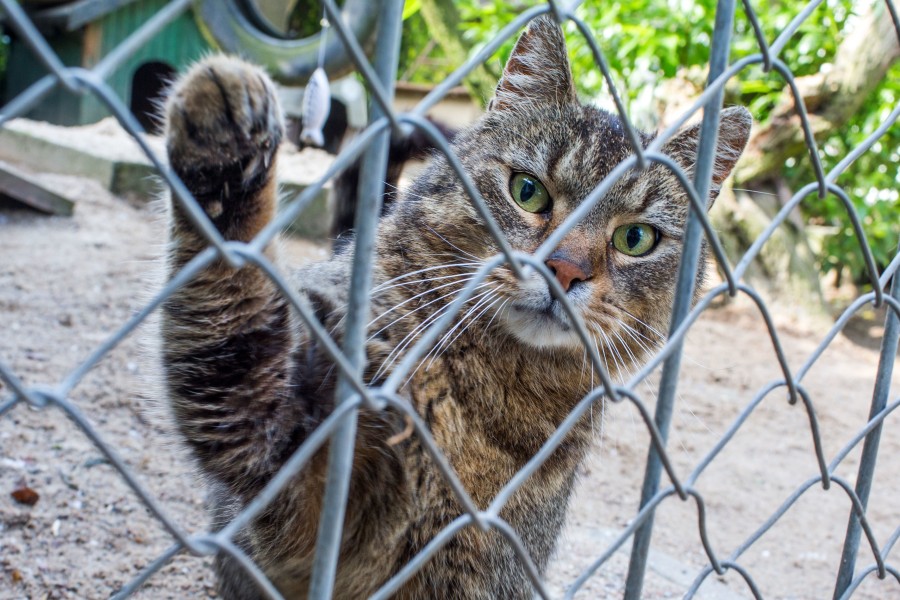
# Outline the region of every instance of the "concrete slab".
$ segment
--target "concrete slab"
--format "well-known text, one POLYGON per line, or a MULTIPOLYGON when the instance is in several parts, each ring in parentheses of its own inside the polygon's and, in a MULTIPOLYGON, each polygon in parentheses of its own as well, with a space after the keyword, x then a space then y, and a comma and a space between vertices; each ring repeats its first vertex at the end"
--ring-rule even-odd
MULTIPOLYGON (((137 143, 115 120, 110 118, 89 126, 75 127, 64 127, 22 119, 13 120, 0 129, 0 160, 9 160, 38 171, 85 177, 96 181, 117 195, 127 195, 150 199, 162 190, 157 170, 137 143)), ((313 149, 298 150, 285 144, 279 154, 278 175, 283 200, 288 201, 321 177, 331 164, 333 157, 325 152, 313 149)), ((330 200, 331 183, 329 182, 314 197, 288 229, 290 233, 316 239, 324 239, 329 234, 333 212, 330 200)), ((165 160, 165 147, 162 137, 146 135, 144 140, 156 154, 165 160)))
POLYGON ((59 215, 70 216, 74 210, 75 202, 59 193, 48 188, 35 178, 11 164, 0 162, 0 196, 7 197, 43 212, 59 215))

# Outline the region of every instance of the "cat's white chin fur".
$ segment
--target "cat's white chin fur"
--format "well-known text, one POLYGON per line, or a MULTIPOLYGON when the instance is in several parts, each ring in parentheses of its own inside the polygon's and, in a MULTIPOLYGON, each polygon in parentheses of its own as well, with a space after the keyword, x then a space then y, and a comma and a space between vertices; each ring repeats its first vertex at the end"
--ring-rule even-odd
POLYGON ((540 349, 568 347, 579 348, 583 346, 575 328, 564 323, 569 319, 563 314, 561 319, 545 312, 513 307, 503 313, 503 327, 520 342, 528 346, 540 349))

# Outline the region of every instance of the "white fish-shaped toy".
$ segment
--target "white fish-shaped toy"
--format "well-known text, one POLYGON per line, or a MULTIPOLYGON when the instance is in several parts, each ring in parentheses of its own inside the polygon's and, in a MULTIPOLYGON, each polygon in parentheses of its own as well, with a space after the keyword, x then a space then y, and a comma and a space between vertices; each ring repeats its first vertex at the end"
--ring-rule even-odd
POLYGON ((299 137, 304 144, 319 147, 324 146, 324 138, 322 129, 330 113, 330 91, 328 78, 323 68, 319 67, 312 74, 304 92, 302 110, 303 128, 299 137))

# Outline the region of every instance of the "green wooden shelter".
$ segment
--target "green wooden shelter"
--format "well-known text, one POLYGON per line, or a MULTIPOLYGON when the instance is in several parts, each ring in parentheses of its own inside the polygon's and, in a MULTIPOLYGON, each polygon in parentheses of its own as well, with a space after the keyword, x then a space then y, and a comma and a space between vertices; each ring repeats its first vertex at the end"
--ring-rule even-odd
MULTIPOLYGON (((167 4, 166 0, 82 0, 52 5, 45 1, 26 0, 24 4, 34 22, 66 65, 91 68, 112 51, 142 24, 167 4)), ((146 128, 154 129, 152 117, 156 112, 154 102, 176 71, 195 60, 213 46, 204 36, 193 11, 187 11, 173 21, 132 56, 109 77, 108 82, 120 98, 125 99, 134 113, 146 128)), ((108 109, 93 94, 75 95, 58 88, 25 117, 63 125, 77 125, 95 122, 109 115, 108 109)), ((0 94, 0 104, 4 104, 47 73, 22 40, 13 37, 10 43, 6 75, 0 94)))
MULTIPOLYGON (((320 61, 332 79, 332 114, 343 115, 343 126, 360 127, 366 123, 365 98, 358 83, 355 88, 336 78, 354 66, 338 37, 333 31, 324 31, 302 38, 295 38, 283 29, 290 10, 299 1, 227 0, 193 0, 190 9, 182 12, 120 64, 106 79, 118 97, 123 99, 146 129, 152 131, 157 128, 158 102, 174 75, 206 53, 214 50, 239 54, 265 67, 284 88, 283 104, 289 117, 296 117, 303 86, 320 61)), ((65 65, 90 69, 112 53, 144 24, 170 3, 165 0, 23 0, 23 5, 32 21, 65 65)), ((73 94, 59 86, 24 117, 60 125, 81 125, 95 122, 110 115, 110 111, 95 94, 73 94)), ((48 73, 26 43, 8 31, 11 36, 5 77, 0 86, 0 106, 4 105, 48 73)), ((342 19, 364 47, 371 47, 376 33, 381 0, 345 0, 340 3, 342 19)), ((333 141, 337 145, 341 136, 336 134, 333 141)))

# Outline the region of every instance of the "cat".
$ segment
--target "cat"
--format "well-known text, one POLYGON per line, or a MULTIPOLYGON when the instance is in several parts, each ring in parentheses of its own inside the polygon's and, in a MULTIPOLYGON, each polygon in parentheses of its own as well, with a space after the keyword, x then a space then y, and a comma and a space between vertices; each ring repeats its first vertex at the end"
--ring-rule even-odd
MULTIPOLYGON (((236 269, 218 259, 164 302, 161 327, 165 384, 178 429, 209 484, 214 523, 226 523, 251 500, 334 407, 335 368, 271 280, 254 265, 236 269)), ((422 418, 476 505, 482 510, 536 452, 595 383, 578 335, 546 281, 532 268, 521 282, 507 264, 494 270, 459 315, 459 326, 411 372, 400 391, 422 418)), ((485 116, 455 137, 453 146, 513 249, 532 253, 610 171, 632 153, 619 117, 578 102, 561 29, 549 16, 533 20, 516 43, 485 116)), ((668 324, 688 200, 672 173, 658 164, 620 179, 545 261, 585 323, 613 375, 640 364, 668 324)), ((214 55, 191 68, 175 85, 165 107, 167 147, 171 164, 226 240, 249 242, 272 218, 276 209, 275 160, 284 127, 273 86, 261 70, 236 58, 214 55)), ((420 333, 439 316, 480 266, 500 251, 444 157, 438 155, 378 222, 365 381, 382 382, 420 333)), ((360 410, 346 520, 333 597, 366 598, 396 573, 463 510, 416 435, 399 435, 406 423, 395 411, 360 410)), ((287 599, 308 594, 328 453, 321 450, 236 541, 287 599)), ((396 598, 529 598, 534 594, 524 567, 501 532, 471 526, 460 531, 397 591, 396 598)), ((519 535, 540 574, 546 569, 562 527, 577 468, 591 442, 591 424, 583 417, 547 461, 507 502, 499 514, 519 535)), ((342 337, 352 252, 345 252, 326 262, 303 267, 292 275, 297 291, 339 343, 342 337)), ((747 143, 752 118, 742 107, 722 111, 710 204, 747 143)), ((173 276, 208 243, 173 202, 167 268, 173 276)), ((216 563, 219 591, 223 598, 258 598, 262 593, 239 566, 221 552, 216 563)), ((663 147, 690 175, 695 161, 699 125, 683 129, 663 147)), ((276 262, 274 243, 264 253, 276 262)), ((639 134, 645 147, 654 137, 639 134)))

